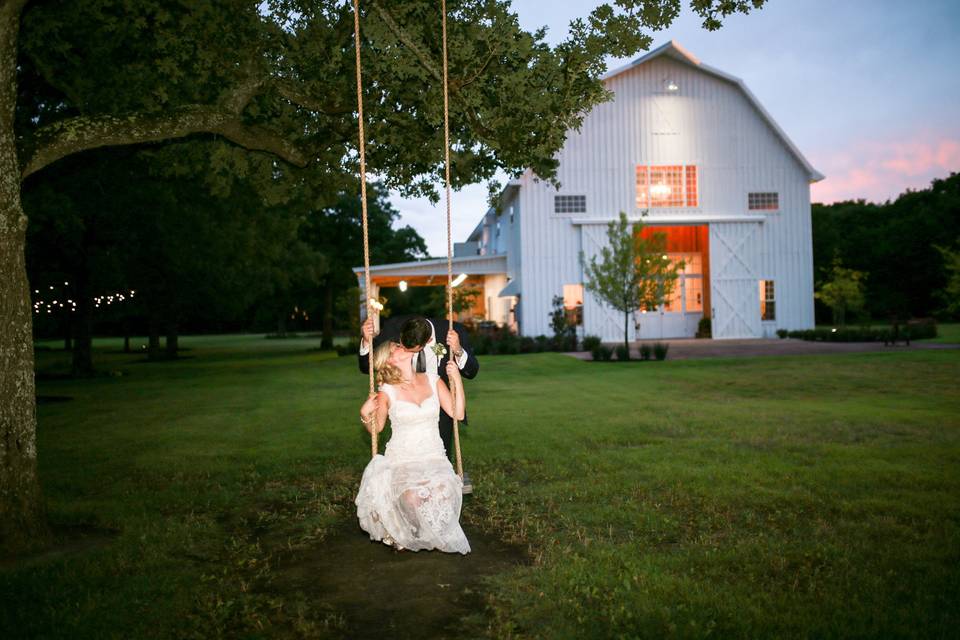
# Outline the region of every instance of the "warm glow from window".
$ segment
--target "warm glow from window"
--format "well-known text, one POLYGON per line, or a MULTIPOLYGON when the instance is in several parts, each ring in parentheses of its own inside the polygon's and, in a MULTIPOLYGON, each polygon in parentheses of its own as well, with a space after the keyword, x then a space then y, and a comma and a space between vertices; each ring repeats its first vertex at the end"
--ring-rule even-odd
POLYGON ((759 291, 761 318, 763 320, 775 320, 775 289, 773 280, 759 280, 759 291))
POLYGON ((703 283, 701 278, 685 278, 686 312, 703 312, 703 307, 702 293, 703 283))
POLYGON ((671 207, 698 207, 698 194, 696 165, 678 165, 656 166, 638 165, 636 172, 636 186, 637 190, 636 203, 638 208, 671 207))
POLYGON ((563 286, 564 307, 566 312, 568 323, 572 325, 577 326, 582 324, 583 292, 583 284, 569 284, 563 286))

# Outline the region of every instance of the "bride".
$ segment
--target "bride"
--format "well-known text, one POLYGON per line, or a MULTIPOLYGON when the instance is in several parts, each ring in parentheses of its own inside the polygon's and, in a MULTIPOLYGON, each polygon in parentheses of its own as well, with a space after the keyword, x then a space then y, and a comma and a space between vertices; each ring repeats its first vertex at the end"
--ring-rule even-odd
POLYGON ((374 351, 374 363, 380 390, 366 401, 360 409, 361 419, 370 432, 381 432, 389 415, 392 433, 383 455, 377 454, 366 466, 355 502, 360 526, 374 539, 400 550, 407 549, 414 551, 435 549, 447 552, 470 553, 470 547, 459 521, 462 498, 462 480, 454 472, 445 452, 437 426, 440 407, 459 420, 464 417, 465 401, 459 369, 453 361, 447 364, 448 377, 460 391, 455 408, 452 394, 436 372, 414 373, 414 353, 393 342, 384 342, 374 351))

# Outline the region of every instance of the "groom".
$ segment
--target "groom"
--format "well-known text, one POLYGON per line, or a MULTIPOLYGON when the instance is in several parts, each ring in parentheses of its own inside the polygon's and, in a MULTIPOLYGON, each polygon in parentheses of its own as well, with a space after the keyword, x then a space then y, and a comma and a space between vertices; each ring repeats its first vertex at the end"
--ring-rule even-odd
MULTIPOLYGON (((368 317, 362 327, 362 339, 358 356, 359 370, 368 375, 370 343, 375 348, 387 340, 399 342, 405 350, 417 354, 417 372, 429 370, 437 372, 447 385, 446 363, 452 358, 459 368, 463 378, 473 379, 479 371, 479 364, 472 352, 466 330, 460 323, 454 322, 452 329, 446 319, 426 318, 414 315, 387 318, 382 326, 380 334, 374 337, 373 317, 368 317), (446 354, 440 356, 434 351, 438 336, 446 338, 446 354)), ((448 457, 453 454, 453 420, 441 407, 438 427, 448 457)), ((464 471, 463 482, 465 495, 473 492, 468 475, 464 471)), ((460 423, 467 424, 467 415, 460 423)))

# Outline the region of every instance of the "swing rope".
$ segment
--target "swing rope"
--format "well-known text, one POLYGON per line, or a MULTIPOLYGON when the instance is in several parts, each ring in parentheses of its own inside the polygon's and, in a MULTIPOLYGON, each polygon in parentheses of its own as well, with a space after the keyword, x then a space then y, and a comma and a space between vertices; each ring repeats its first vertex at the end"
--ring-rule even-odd
MULTIPOLYGON (((447 19, 446 0, 441 0, 442 16, 443 77, 444 116, 445 170, 446 219, 447 227, 447 268, 448 272, 447 293, 448 319, 449 328, 453 330, 452 251, 450 157, 449 110, 448 84, 447 25, 447 19)), ((454 414, 453 421, 453 431, 457 473, 462 480, 463 474, 462 457, 460 443, 458 421, 454 414)), ((457 413, 458 396, 459 390, 454 383, 450 380, 450 389, 453 401, 453 413, 457 413)), ((452 352, 449 356, 454 360, 452 352)))
MULTIPOLYGON (((364 120, 362 93, 362 74, 360 44, 359 9, 358 0, 353 0, 354 33, 357 87, 359 155, 361 190, 362 232, 363 237, 365 289, 368 318, 376 311, 370 296, 371 288, 366 183, 364 120)), ((452 223, 451 204, 449 110, 447 44, 447 21, 446 0, 442 0, 443 87, 444 107, 445 181, 447 235, 447 268, 448 272, 447 293, 448 326, 453 329, 452 223)), ((463 477, 462 456, 460 444, 458 420, 453 416, 453 430, 457 472, 458 476, 463 477)), ((369 393, 373 395, 375 388, 374 352, 372 343, 369 347, 369 393)), ((378 451, 378 437, 376 431, 371 431, 371 457, 377 456, 378 451)), ((455 415, 458 401, 459 389, 451 381, 450 390, 452 395, 455 415)))
MULTIPOLYGON (((363 111, 359 16, 358 0, 353 0, 357 94, 359 133, 359 159, 361 194, 362 229, 364 260, 365 293, 367 308, 367 318, 371 317, 375 310, 372 306, 369 247, 366 184, 365 149, 364 118, 363 111)), ((369 394, 373 394, 375 389, 374 350, 372 340, 369 349, 369 394)), ((375 457, 378 452, 378 435, 374 428, 371 432, 371 458, 375 457)))

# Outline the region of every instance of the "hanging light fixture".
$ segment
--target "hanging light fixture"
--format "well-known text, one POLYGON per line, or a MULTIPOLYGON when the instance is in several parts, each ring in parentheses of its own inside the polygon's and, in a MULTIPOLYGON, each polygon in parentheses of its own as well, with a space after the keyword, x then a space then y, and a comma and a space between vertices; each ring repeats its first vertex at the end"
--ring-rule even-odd
POLYGON ((403 292, 407 291, 408 285, 408 283, 404 280, 400 280, 398 284, 398 287, 401 292, 403 292))
POLYGON ((451 287, 456 287, 463 283, 467 278, 467 274, 461 272, 451 283, 451 287))

